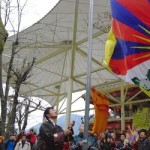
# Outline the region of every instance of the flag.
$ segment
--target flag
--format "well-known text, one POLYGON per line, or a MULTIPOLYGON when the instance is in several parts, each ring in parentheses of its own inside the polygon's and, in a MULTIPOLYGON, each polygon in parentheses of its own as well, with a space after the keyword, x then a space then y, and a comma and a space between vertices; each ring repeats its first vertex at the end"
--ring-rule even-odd
POLYGON ((143 129, 144 129, 148 130, 150 126, 150 109, 147 107, 143 107, 145 108, 140 109, 142 108, 138 108, 138 110, 134 113, 133 118, 133 124, 138 130, 143 129))
POLYGON ((91 91, 91 98, 92 102, 94 105, 95 112, 95 116, 94 121, 93 128, 92 132, 94 133, 98 133, 96 134, 98 135, 103 132, 104 132, 107 126, 107 124, 109 116, 109 103, 104 93, 101 92, 96 90, 97 89, 92 88, 91 91))
POLYGON ((105 58, 104 63, 107 67, 110 70, 116 74, 117 76, 130 83, 135 84, 143 88, 143 89, 150 97, 150 14, 150 0, 111 0, 112 22, 112 26, 107 39, 105 49, 105 58))

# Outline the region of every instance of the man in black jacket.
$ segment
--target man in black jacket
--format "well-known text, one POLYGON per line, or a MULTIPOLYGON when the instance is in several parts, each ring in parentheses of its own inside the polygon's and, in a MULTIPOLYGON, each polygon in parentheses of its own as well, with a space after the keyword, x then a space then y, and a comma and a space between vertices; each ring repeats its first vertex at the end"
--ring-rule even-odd
POLYGON ((71 131, 69 129, 65 130, 63 130, 60 126, 56 125, 55 121, 57 117, 57 114, 53 107, 49 107, 44 111, 44 115, 47 120, 43 123, 42 124, 39 131, 38 140, 35 147, 34 148, 34 149, 39 150, 62 150, 64 139, 65 136, 69 135, 71 131))
POLYGON ((123 132, 120 137, 120 140, 122 140, 118 143, 116 148, 120 150, 131 150, 132 149, 131 146, 126 138, 126 136, 123 132))
POLYGON ((147 131, 145 129, 141 129, 139 132, 139 137, 138 146, 138 150, 150 150, 150 142, 147 138, 147 131))

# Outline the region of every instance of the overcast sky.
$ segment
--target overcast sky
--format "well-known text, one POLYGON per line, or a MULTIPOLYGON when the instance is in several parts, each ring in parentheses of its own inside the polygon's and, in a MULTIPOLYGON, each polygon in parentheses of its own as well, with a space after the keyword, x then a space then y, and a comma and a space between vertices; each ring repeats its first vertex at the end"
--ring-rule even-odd
MULTIPOLYGON (((27 2, 23 10, 21 20, 21 25, 20 29, 22 30, 27 28, 35 23, 47 14, 59 1, 59 0, 20 0, 20 3, 22 7, 25 3, 27 1, 27 2)), ((16 16, 17 9, 13 6, 16 6, 17 3, 15 2, 18 0, 12 0, 11 6, 12 11, 10 17, 10 19, 13 25, 17 27, 17 14, 16 16), (16 9, 13 9, 14 8, 16 9)), ((12 29, 10 24, 7 24, 7 27, 6 27, 9 32, 9 35, 12 35, 12 29)), ((4 7, 5 9, 4 4, 2 0, 2 18, 4 18, 4 15, 6 11, 3 9, 4 7)))
POLYGON ((22 24, 24 25, 21 27, 27 27, 31 25, 39 20, 43 17, 57 4, 59 0, 28 0, 24 13, 23 18, 22 24))

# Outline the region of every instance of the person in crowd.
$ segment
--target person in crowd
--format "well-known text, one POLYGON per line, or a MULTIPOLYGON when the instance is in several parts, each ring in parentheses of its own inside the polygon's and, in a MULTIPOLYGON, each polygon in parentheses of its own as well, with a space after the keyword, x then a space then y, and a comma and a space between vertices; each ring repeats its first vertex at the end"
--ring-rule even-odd
POLYGON ((6 143, 5 146, 5 150, 14 150, 16 143, 16 141, 14 140, 16 140, 14 135, 10 135, 9 139, 6 143))
POLYGON ((55 123, 57 118, 57 114, 53 107, 49 107, 47 108, 46 108, 44 112, 44 117, 48 120, 44 122, 43 122, 40 128, 37 142, 33 148, 35 150, 62 150, 64 141, 64 137, 70 134, 72 132, 68 129, 64 130, 59 126, 55 123))
POLYGON ((109 134, 107 134, 105 138, 105 142, 103 144, 101 148, 100 146, 100 149, 105 150, 114 150, 116 146, 115 145, 112 139, 112 136, 109 134))
POLYGON ((29 134, 28 132, 26 136, 28 141, 29 143, 30 141, 31 147, 32 148, 35 143, 37 139, 36 140, 36 135, 34 134, 33 129, 30 129, 29 134))
POLYGON ((139 140, 136 142, 135 143, 133 146, 133 149, 136 150, 150 150, 150 142, 147 137, 147 130, 143 129, 142 129, 138 132, 139 136, 139 140))
MULTIPOLYGON (((79 128, 79 134, 74 137, 73 143, 70 149, 71 150, 82 150, 83 144, 83 138, 84 128, 84 124, 81 124, 79 128)), ((97 143, 95 140, 97 139, 93 138, 95 137, 90 135, 88 137, 88 150, 98 150, 96 142, 97 143)))
POLYGON ((22 135, 21 141, 18 142, 15 147, 15 150, 31 150, 31 145, 30 144, 26 139, 26 135, 22 135))
POLYGON ((18 136, 18 135, 16 131, 15 131, 13 135, 14 135, 17 140, 18 136))
POLYGON ((115 145, 116 147, 118 143, 116 136, 116 133, 112 132, 111 134, 112 140, 115 145))
POLYGON ((24 130, 20 130, 22 131, 18 134, 16 141, 17 142, 19 142, 21 140, 23 135, 27 135, 26 134, 24 130))
POLYGON ((36 139, 35 144, 37 142, 38 136, 36 132, 34 132, 34 135, 36 139))
POLYGON ((129 150, 132 149, 132 148, 127 139, 126 140, 126 135, 123 133, 122 132, 120 139, 122 141, 118 142, 118 143, 116 148, 119 149, 129 150))
POLYGON ((75 121, 73 120, 69 125, 69 127, 67 127, 71 130, 72 136, 69 138, 72 138, 71 141, 73 140, 74 132, 73 128, 75 125, 75 121))
POLYGON ((98 141, 97 141, 99 149, 101 149, 106 141, 106 140, 105 136, 106 138, 105 132, 103 132, 99 134, 98 141))

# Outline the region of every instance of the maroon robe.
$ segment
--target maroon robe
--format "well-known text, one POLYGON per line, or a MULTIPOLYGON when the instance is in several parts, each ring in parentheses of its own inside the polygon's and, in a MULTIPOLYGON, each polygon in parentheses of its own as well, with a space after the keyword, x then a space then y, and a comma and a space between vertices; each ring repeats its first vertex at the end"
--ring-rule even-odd
POLYGON ((34 148, 32 149, 37 150, 62 150, 64 141, 64 137, 65 137, 63 130, 60 126, 56 125, 54 125, 49 119, 49 121, 42 123, 42 124, 39 131, 38 140, 34 148), (54 137, 54 133, 55 134, 59 135, 56 137, 54 137))

